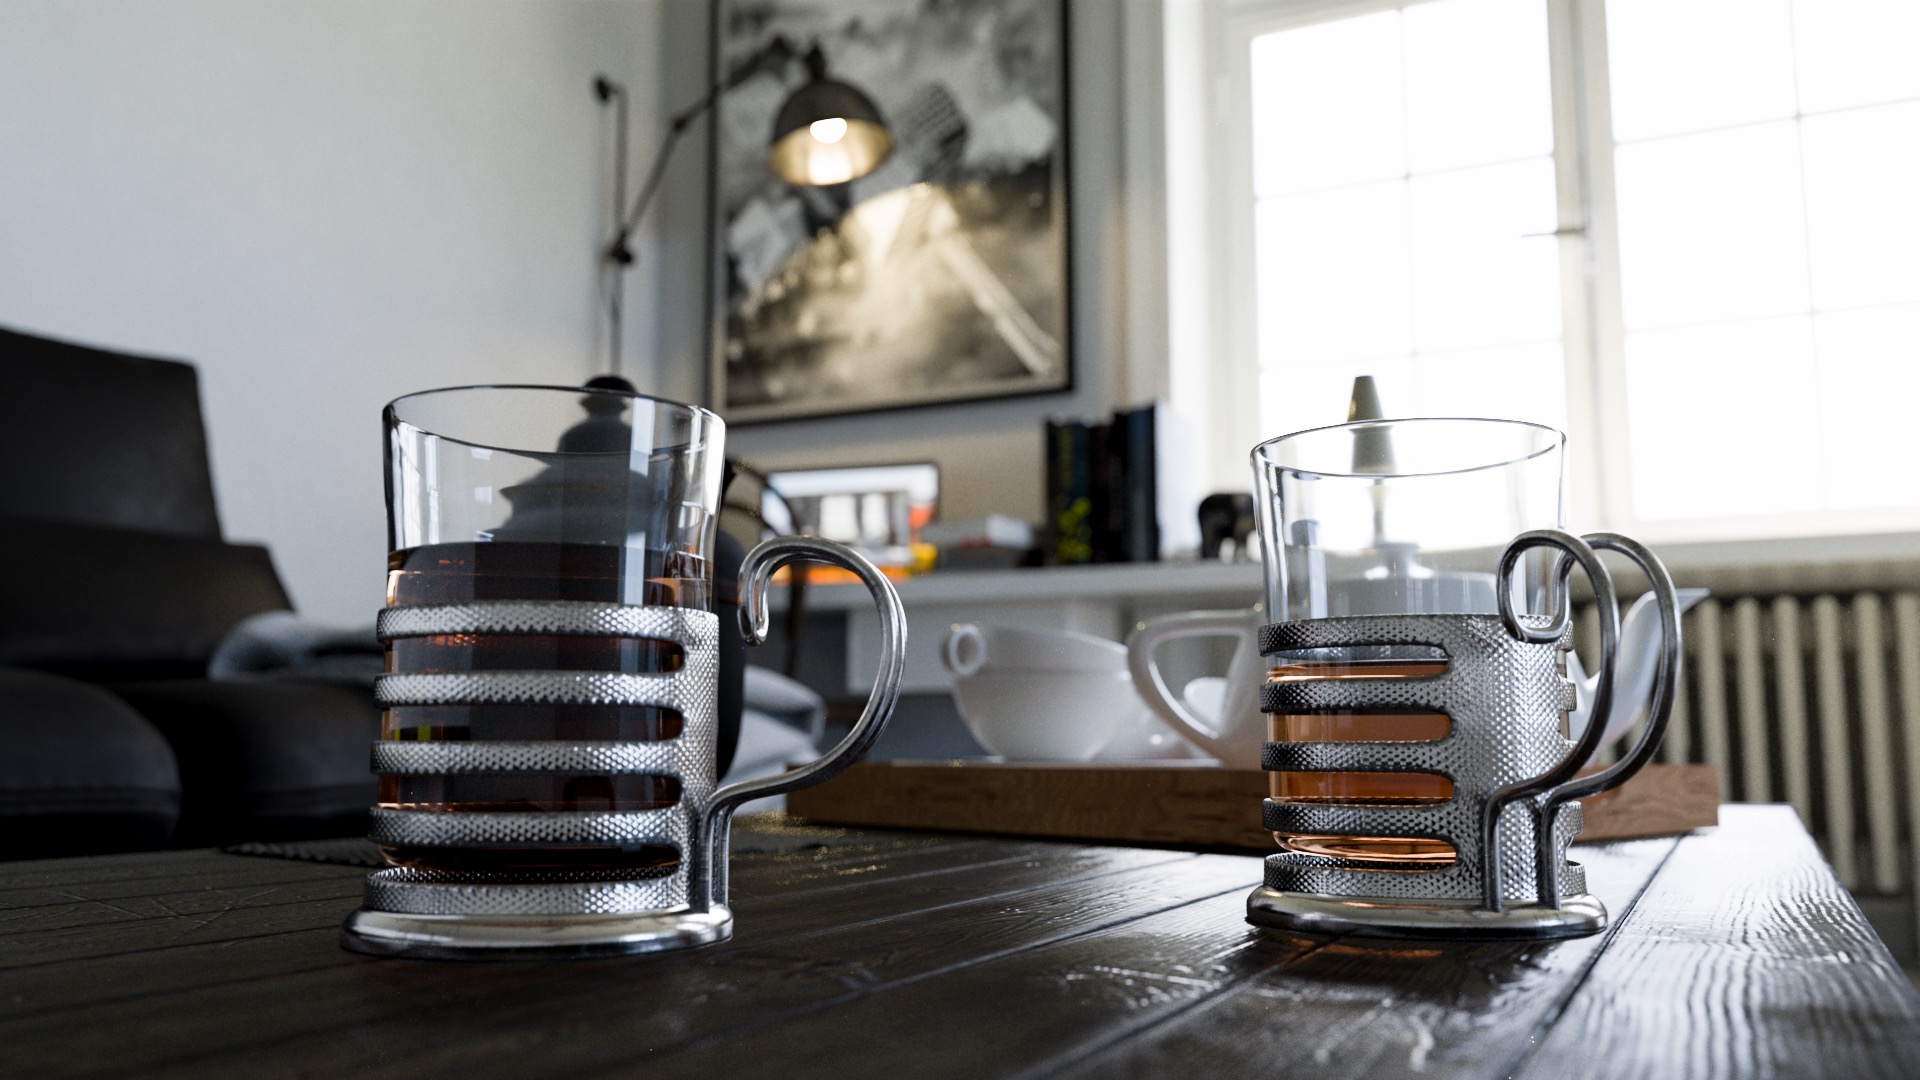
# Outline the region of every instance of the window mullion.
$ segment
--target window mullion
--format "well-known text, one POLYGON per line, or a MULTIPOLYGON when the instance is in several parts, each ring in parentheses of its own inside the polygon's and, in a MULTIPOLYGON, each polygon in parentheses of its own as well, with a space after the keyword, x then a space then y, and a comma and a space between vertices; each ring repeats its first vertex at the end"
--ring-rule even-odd
MULTIPOLYGON (((1236 463, 1244 469, 1245 454, 1255 443, 1282 432, 1262 432, 1260 423, 1261 369, 1258 335, 1258 267, 1254 243, 1256 211, 1253 171, 1251 97, 1251 44, 1257 22, 1239 12, 1215 10, 1210 33, 1211 71, 1217 73, 1209 87, 1217 135, 1213 182, 1216 192, 1210 222, 1217 256, 1210 296, 1215 311, 1213 422, 1209 437, 1211 460, 1236 463)), ((1241 472, 1227 491, 1248 482, 1241 472)))
POLYGON ((1584 349, 1586 368, 1577 384, 1569 367, 1569 396, 1584 398, 1576 412, 1585 418, 1586 430, 1574 432, 1588 462, 1585 497, 1592 501, 1581 516, 1612 529, 1633 531, 1639 524, 1634 508, 1627 383, 1625 360, 1618 215, 1615 191, 1605 0, 1552 0, 1565 25, 1570 99, 1575 109, 1572 151, 1578 157, 1577 174, 1584 193, 1583 285, 1586 326, 1584 349))
POLYGON ((1590 192, 1586 171, 1585 107, 1582 100, 1577 0, 1547 0, 1558 249, 1562 304, 1562 349, 1569 445, 1568 462, 1574 527, 1584 529, 1607 524, 1600 457, 1600 419, 1595 408, 1595 335, 1593 298, 1590 192))

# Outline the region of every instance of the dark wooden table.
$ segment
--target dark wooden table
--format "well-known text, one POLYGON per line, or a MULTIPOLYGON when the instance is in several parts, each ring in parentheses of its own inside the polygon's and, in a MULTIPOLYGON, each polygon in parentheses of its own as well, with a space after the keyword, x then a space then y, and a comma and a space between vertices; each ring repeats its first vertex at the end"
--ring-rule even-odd
POLYGON ((1722 827, 1688 837, 1581 847, 1591 882, 1615 915, 1605 935, 1553 945, 1390 943, 1258 933, 1242 922, 1243 898, 1260 876, 1255 857, 793 826, 777 819, 745 820, 734 866, 738 934, 731 943, 691 953, 604 961, 462 964, 370 959, 340 950, 336 927, 357 902, 363 870, 201 851, 0 864, 0 1076, 207 1075, 948 1077, 1137 1076, 1244 1077, 1907 1077, 1920 1075, 1920 999, 1833 877, 1788 807, 1726 807, 1722 827))

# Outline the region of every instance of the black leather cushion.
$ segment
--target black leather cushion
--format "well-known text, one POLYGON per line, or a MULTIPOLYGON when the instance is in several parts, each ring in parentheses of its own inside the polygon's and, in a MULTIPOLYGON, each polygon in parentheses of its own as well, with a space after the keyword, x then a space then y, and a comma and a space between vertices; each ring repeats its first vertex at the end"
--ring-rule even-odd
POLYGON ((172 746, 180 765, 184 801, 175 846, 349 835, 363 831, 378 791, 369 766, 370 748, 378 735, 379 711, 369 691, 345 687, 288 681, 243 681, 173 680, 114 686, 116 692, 158 728, 172 746))
POLYGON ((180 785, 173 753, 161 735, 126 704, 105 690, 51 674, 0 668, 0 818, 0 859, 34 858, 164 848, 180 814, 180 785))
POLYGON ((94 680, 203 675, 214 648, 231 628, 250 615, 290 607, 265 548, 231 545, 203 538, 54 522, 0 517, 0 629, 0 663, 38 667, 94 680))
POLYGON ((0 329, 0 463, 0 514, 126 527, 218 539, 220 535, 194 369, 186 363, 126 355, 0 329))

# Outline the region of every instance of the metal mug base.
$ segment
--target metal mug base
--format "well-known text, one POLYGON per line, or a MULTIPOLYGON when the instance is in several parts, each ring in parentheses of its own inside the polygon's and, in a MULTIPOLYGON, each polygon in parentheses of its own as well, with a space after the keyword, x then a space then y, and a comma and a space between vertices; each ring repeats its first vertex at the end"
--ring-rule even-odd
POLYGON ((349 916, 342 929, 342 944, 349 950, 376 956, 448 960, 525 960, 606 957, 678 950, 718 943, 731 938, 733 919, 729 908, 718 905, 703 913, 690 910, 611 915, 426 915, 359 909, 349 916))
POLYGON ((1597 898, 1586 894, 1565 897, 1558 908, 1534 904, 1515 904, 1495 913, 1468 901, 1431 901, 1419 903, 1390 899, 1373 899, 1278 891, 1264 886, 1252 891, 1247 900, 1247 921, 1257 926, 1301 933, 1419 939, 1548 940, 1587 936, 1606 928, 1607 911, 1597 898))

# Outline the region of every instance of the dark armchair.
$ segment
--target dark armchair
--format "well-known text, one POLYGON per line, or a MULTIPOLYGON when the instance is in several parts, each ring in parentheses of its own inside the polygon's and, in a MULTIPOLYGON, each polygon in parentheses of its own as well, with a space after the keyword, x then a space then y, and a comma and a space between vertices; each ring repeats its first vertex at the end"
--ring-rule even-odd
POLYGON ((265 548, 225 543, 220 534, 194 368, 184 363, 131 356, 0 330, 0 858, 133 847, 344 834, 360 829, 375 794, 366 752, 377 731, 378 709, 363 689, 291 680, 210 680, 206 664, 220 640, 248 616, 290 607, 265 548))

